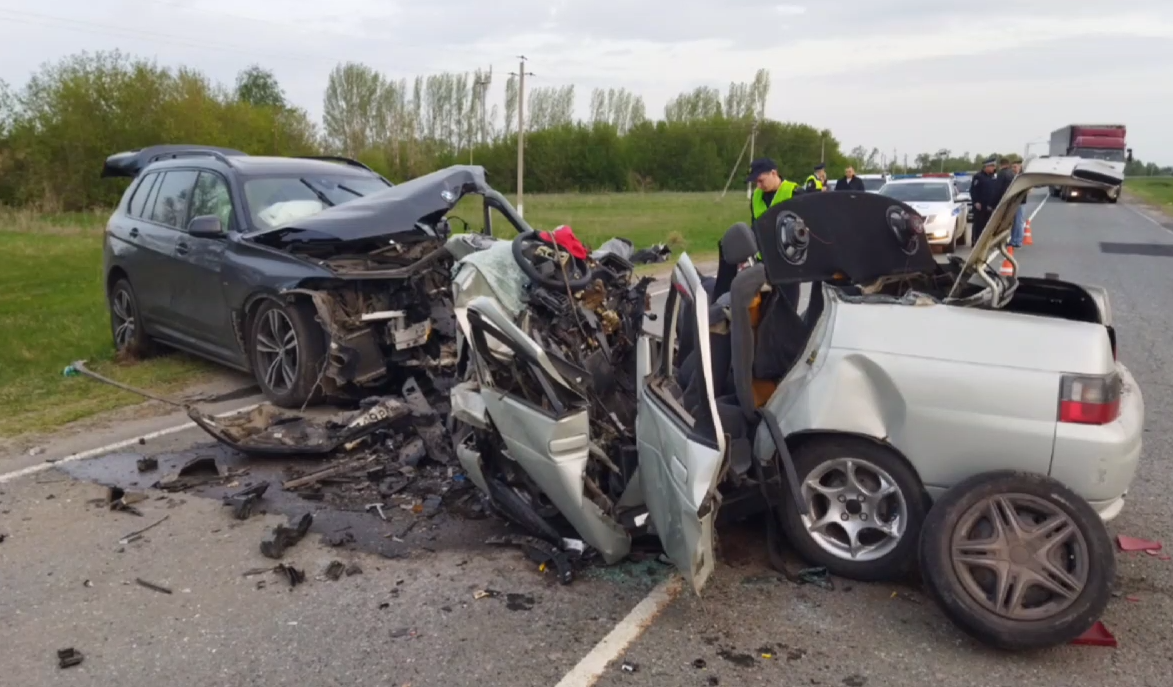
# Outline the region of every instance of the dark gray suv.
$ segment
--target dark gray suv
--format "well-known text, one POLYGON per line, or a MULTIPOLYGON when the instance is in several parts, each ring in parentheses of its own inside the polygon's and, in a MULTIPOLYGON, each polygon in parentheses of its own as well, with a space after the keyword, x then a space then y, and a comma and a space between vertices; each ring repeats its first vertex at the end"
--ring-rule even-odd
POLYGON ((321 397, 362 396, 364 389, 395 380, 396 374, 443 373, 455 364, 455 323, 451 303, 448 213, 466 192, 485 194, 486 232, 491 232, 489 209, 494 206, 516 227, 526 226, 502 197, 486 185, 482 167, 454 166, 396 186, 356 161, 340 158, 285 158, 250 156, 235 150, 186 145, 158 146, 108 157, 102 175, 133 178, 109 222, 105 236, 104 269, 114 344, 120 353, 143 356, 158 342, 254 374, 264 394, 277 405, 294 408, 321 397))

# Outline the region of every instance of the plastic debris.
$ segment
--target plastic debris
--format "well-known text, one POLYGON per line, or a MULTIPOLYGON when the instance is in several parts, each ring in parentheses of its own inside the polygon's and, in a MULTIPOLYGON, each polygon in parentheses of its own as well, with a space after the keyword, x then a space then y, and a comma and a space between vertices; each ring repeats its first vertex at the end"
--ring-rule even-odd
POLYGON ((139 585, 150 590, 169 595, 173 593, 171 589, 148 581, 141 578, 135 578, 135 582, 139 585))
POLYGON ((121 544, 126 544, 134 541, 142 537, 145 532, 155 527, 165 521, 169 519, 169 515, 165 515, 159 520, 143 528, 130 533, 121 538, 118 543, 121 544))
POLYGON ((699 658, 692 661, 692 667, 696 669, 703 669, 707 667, 707 662, 703 659, 699 658))
POLYGON ((1119 547, 1122 552, 1135 552, 1139 551, 1152 552, 1157 552, 1162 550, 1162 544, 1159 542, 1136 538, 1123 535, 1117 535, 1117 542, 1119 547))
POLYGON ((83 654, 74 648, 70 647, 68 648, 57 650, 58 664, 60 669, 64 669, 78 665, 84 660, 83 654))
POLYGON ((278 572, 284 575, 292 588, 305 581, 305 576, 304 571, 300 570, 288 565, 280 564, 273 569, 274 572, 278 572))
POLYGON ((286 525, 277 525, 268 536, 261 542, 260 547, 262 554, 269 558, 278 559, 282 557, 286 549, 296 544, 306 535, 313 521, 312 513, 306 513, 300 518, 296 527, 290 527, 286 525))
POLYGON ((1101 621, 1096 621, 1091 628, 1070 643, 1075 645, 1113 647, 1114 648, 1118 646, 1117 640, 1114 636, 1101 621))
POLYGON ((543 573, 547 568, 547 564, 551 564, 556 568, 559 581, 563 584, 569 584, 574 578, 574 571, 568 556, 554 545, 535 537, 514 535, 490 538, 487 543, 493 545, 512 546, 520 548, 531 560, 540 564, 540 569, 543 573))
POLYGON ((830 579, 828 569, 824 567, 812 567, 800 570, 797 574, 797 580, 799 584, 811 584, 827 590, 834 590, 834 582, 830 579))
POLYGON ((329 579, 333 581, 340 579, 346 570, 346 566, 341 561, 333 560, 326 567, 323 574, 329 579))
POLYGON ((144 457, 138 459, 136 462, 137 472, 147 472, 156 470, 158 467, 158 462, 157 458, 151 457, 144 457))
POLYGON ((635 663, 627 661, 624 661, 621 665, 622 672, 631 673, 637 673, 639 670, 639 665, 635 663))

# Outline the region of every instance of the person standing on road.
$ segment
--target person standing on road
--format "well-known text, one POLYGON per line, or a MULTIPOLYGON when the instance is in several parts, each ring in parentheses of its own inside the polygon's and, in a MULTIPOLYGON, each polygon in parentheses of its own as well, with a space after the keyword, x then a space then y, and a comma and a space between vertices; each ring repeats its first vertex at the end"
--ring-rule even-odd
MULTIPOLYGON (((1025 236, 1025 208, 1026 198, 1025 195, 1016 210, 1015 218, 1009 245, 1016 248, 1022 248, 1025 236)), ((1011 167, 1012 171, 1012 175, 1007 183, 1007 188, 1022 171, 1022 166, 1020 162, 1014 162, 1011 167)), ((1001 194, 1005 195, 1006 189, 1003 189, 1001 194)))
POLYGON ((862 179, 856 176, 853 167, 848 166, 845 170, 844 176, 837 181, 834 190, 837 191, 851 191, 866 192, 862 179))
POLYGON ((752 162, 746 181, 750 183, 754 183, 756 187, 751 196, 751 221, 755 221, 764 214, 771 207, 792 197, 796 191, 801 192, 796 183, 791 181, 787 181, 780 175, 777 165, 771 158, 760 158, 752 162))
POLYGON ((998 191, 997 186, 997 179, 994 173, 996 163, 996 159, 992 157, 984 161, 983 170, 975 175, 971 185, 971 199, 974 211, 974 223, 972 235, 973 242, 976 244, 985 228, 995 205, 998 191))
MULTIPOLYGON (((747 181, 755 183, 756 187, 751 196, 751 217, 754 222, 767 212, 769 208, 791 198, 797 194, 802 194, 804 190, 794 182, 785 180, 780 174, 775 162, 767 157, 752 161, 747 181)), ((795 284, 777 288, 778 292, 782 294, 797 311, 800 294, 800 284, 795 284)), ((756 257, 761 260, 760 251, 756 257)))
POLYGON ((804 189, 808 192, 820 192, 826 190, 826 178, 825 165, 821 163, 815 166, 813 174, 808 177, 804 183, 804 189))

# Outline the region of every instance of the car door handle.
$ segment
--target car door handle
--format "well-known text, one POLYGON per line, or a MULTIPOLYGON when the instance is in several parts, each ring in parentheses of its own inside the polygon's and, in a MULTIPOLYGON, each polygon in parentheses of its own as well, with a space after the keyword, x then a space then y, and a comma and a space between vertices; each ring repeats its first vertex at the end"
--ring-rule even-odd
POLYGON ((184 255, 189 252, 190 248, 186 243, 177 243, 176 249, 176 253, 180 255, 184 255))
POLYGON ((135 227, 136 228, 131 228, 129 232, 129 236, 132 238, 137 238, 139 235, 139 230, 135 227))

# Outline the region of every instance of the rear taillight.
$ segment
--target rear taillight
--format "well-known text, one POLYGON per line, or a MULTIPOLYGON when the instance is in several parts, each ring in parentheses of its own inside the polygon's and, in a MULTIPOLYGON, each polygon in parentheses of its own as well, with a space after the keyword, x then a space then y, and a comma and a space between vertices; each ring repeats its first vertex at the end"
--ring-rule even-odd
POLYGON ((1117 371, 1106 375, 1064 375, 1061 380, 1059 412, 1059 422, 1098 425, 1112 423, 1119 415, 1122 386, 1122 381, 1117 371))

